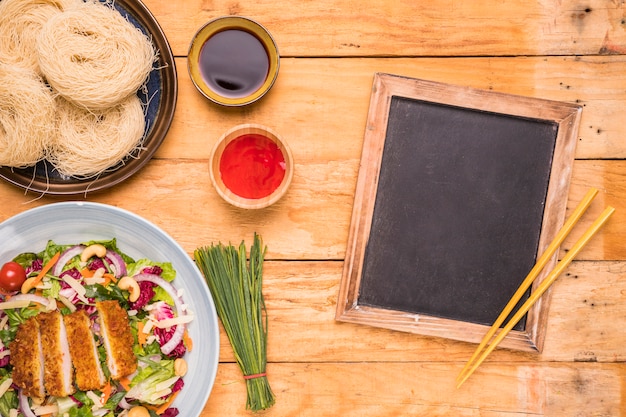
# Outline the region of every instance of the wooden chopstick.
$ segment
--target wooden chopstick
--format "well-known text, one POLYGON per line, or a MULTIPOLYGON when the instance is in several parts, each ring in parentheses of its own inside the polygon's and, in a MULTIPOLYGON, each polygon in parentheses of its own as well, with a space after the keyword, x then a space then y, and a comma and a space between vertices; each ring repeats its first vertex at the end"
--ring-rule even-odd
POLYGON ((599 191, 595 188, 591 188, 584 197, 564 224, 555 237, 537 261, 536 263, 491 327, 478 346, 471 357, 457 377, 457 382, 460 381, 464 374, 476 359, 480 353, 491 339, 534 281, 538 275, 552 257, 557 250, 587 209, 599 191))
POLYGON ((457 383, 457 389, 461 386, 512 329, 527 312, 530 308, 545 292, 559 276, 591 238, 604 224, 615 211, 614 207, 607 207, 582 236, 567 253, 554 269, 531 295, 494 339, 471 366, 466 372, 462 372, 460 379, 457 383))

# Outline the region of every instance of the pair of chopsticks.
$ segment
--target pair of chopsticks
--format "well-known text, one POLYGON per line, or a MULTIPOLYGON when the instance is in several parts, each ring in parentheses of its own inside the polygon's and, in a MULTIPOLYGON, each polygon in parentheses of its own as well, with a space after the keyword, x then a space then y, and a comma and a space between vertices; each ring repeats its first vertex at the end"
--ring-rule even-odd
POLYGON ((550 273, 532 293, 510 320, 500 331, 493 340, 495 334, 553 255, 557 250, 576 224, 598 192, 596 188, 592 188, 587 193, 532 269, 482 340, 472 356, 457 377, 457 389, 461 386, 496 347, 527 312, 534 303, 538 300, 565 269, 590 239, 604 224, 616 209, 608 206, 603 212, 586 231, 550 273))

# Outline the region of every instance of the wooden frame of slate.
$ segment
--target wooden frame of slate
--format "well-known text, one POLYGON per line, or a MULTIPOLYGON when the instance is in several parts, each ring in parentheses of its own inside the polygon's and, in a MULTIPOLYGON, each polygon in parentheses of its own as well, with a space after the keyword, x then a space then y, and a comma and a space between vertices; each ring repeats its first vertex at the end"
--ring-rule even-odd
MULTIPOLYGON (((582 108, 573 104, 518 96, 386 74, 376 73, 374 79, 344 267, 335 320, 475 343, 480 341, 563 224, 582 108)), ((522 351, 542 351, 550 296, 548 291, 499 346, 522 351)), ((558 251, 532 286, 536 288, 557 262, 558 251)))

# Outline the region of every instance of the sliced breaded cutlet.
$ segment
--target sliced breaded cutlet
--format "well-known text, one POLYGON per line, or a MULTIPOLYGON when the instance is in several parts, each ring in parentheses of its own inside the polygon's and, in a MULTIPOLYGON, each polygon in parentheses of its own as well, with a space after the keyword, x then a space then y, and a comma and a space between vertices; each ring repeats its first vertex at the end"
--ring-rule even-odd
POLYGON ((35 317, 31 317, 21 324, 17 330, 16 336, 9 346, 10 352, 10 363, 14 367, 12 373, 13 383, 22 389, 23 394, 29 397, 43 399, 45 395, 44 384, 44 366, 39 324, 35 317))
POLYGON ((106 382, 106 379, 99 360, 97 348, 93 333, 90 327, 90 320, 88 314, 83 310, 78 310, 70 314, 64 316, 64 320, 67 334, 72 362, 75 373, 75 381, 78 388, 83 391, 93 390, 102 388, 106 382))
POLYGON ((115 300, 108 300, 95 303, 99 315, 100 321, 101 334, 107 354, 107 365, 111 374, 111 378, 118 380, 123 377, 132 373, 137 369, 137 360, 132 348, 134 343, 134 339, 130 328, 128 314, 115 300))
POLYGON ((73 371, 69 348, 64 321, 59 311, 50 311, 52 312, 41 313, 36 316, 39 325, 43 355, 45 365, 44 370, 44 384, 47 394, 58 397, 65 397, 73 393, 75 390, 73 383, 73 371))

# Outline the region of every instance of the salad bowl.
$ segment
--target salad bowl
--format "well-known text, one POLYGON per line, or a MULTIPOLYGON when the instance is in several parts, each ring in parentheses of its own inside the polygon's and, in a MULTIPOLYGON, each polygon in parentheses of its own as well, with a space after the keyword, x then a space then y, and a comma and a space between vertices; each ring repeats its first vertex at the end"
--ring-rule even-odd
POLYGON ((155 225, 133 213, 110 205, 88 202, 58 202, 27 210, 0 223, 0 264, 6 263, 21 253, 42 251, 50 240, 61 245, 92 241, 116 239, 120 251, 135 259, 148 259, 158 262, 170 262, 176 272, 176 277, 172 283, 179 291, 188 311, 193 315, 193 320, 187 324, 187 330, 194 346, 185 355, 189 371, 183 376, 184 386, 173 402, 172 407, 177 408, 181 417, 196 417, 200 415, 211 393, 217 370, 219 358, 219 334, 218 319, 213 300, 203 277, 193 260, 175 240, 155 225))

